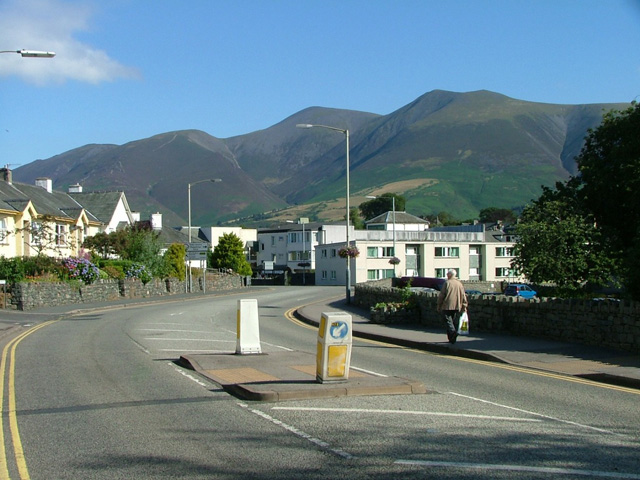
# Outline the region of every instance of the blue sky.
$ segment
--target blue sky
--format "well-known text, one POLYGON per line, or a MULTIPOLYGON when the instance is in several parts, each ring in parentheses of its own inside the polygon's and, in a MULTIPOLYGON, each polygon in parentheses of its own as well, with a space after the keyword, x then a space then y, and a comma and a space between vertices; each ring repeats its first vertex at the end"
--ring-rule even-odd
POLYGON ((108 0, 0 0, 0 50, 30 49, 56 51, 55 59, 24 58, 13 53, 0 53, 0 164, 22 165, 92 143, 122 144, 172 130, 199 129, 223 139, 264 129, 305 108, 319 106, 388 114, 434 89, 464 92, 485 89, 528 101, 569 104, 640 101, 640 0, 108 0))

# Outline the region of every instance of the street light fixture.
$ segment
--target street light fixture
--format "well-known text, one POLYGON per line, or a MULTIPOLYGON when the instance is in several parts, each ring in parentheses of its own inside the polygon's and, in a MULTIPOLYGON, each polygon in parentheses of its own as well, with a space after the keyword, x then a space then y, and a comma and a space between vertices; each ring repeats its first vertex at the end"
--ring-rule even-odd
MULTIPOLYGON (((196 181, 197 182, 188 183, 188 239, 189 247, 191 247, 192 235, 191 212, 191 189, 192 185, 208 182, 221 182, 222 180, 218 178, 214 179, 207 179, 196 181)), ((189 268, 188 291, 191 292, 192 290, 191 262, 189 258, 189 268)))
MULTIPOLYGON (((297 124, 296 128, 323 128, 340 132, 344 134, 346 139, 346 244, 347 250, 350 246, 349 231, 350 211, 349 200, 350 194, 349 169, 350 171, 349 152, 349 130, 325 125, 311 124, 297 124)), ((347 255, 346 260, 346 300, 348 304, 351 302, 351 293, 350 286, 351 282, 350 267, 351 258, 347 255)))
POLYGON ((19 54, 23 57, 34 58, 52 58, 56 55, 55 52, 28 50, 23 49, 21 50, 8 50, 0 51, 0 53, 15 53, 19 54))
MULTIPOLYGON (((396 257, 396 230, 395 207, 395 196, 392 196, 392 210, 393 228, 393 232, 392 236, 393 240, 393 256, 396 257)), ((393 271, 394 279, 396 276, 396 265, 394 262, 393 267, 393 271)), ((366 196, 366 198, 377 199, 382 197, 372 196, 366 196)))

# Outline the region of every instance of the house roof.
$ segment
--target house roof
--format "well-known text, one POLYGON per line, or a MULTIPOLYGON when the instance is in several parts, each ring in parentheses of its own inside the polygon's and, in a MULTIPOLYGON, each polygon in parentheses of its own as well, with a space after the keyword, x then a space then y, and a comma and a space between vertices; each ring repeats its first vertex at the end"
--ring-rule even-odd
POLYGON ((373 224, 388 224, 394 222, 394 213, 395 215, 395 223, 404 224, 429 224, 430 222, 416 216, 409 214, 405 212, 398 211, 394 212, 393 211, 389 211, 384 213, 365 222, 366 225, 373 224))
MULTIPOLYGON (((39 215, 50 215, 59 218, 65 218, 71 220, 76 220, 79 216, 84 207, 68 195, 67 193, 54 191, 50 192, 39 186, 17 183, 11 183, 0 181, 0 208, 18 212, 23 211, 30 201, 39 215)), ((99 222, 100 220, 89 212, 86 213, 89 221, 99 222)))
POLYGON ((77 192, 69 193, 68 195, 82 205, 85 209, 102 222, 106 224, 110 222, 118 203, 121 199, 126 202, 123 191, 106 191, 104 192, 77 192))

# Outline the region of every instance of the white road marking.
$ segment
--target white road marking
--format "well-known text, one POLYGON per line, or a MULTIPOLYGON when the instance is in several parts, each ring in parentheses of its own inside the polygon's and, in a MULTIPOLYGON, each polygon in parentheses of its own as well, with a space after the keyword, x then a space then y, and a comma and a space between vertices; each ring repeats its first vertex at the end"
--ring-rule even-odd
POLYGON ((235 341, 229 340, 204 339, 198 338, 173 338, 159 337, 161 338, 155 337, 147 337, 143 340, 150 341, 190 341, 205 342, 232 343, 236 343, 235 341))
POLYGON ((177 372, 201 386, 207 387, 208 385, 197 378, 186 372, 185 371, 178 368, 170 362, 168 364, 172 366, 177 372))
POLYGON ((191 333, 206 334, 210 334, 213 332, 207 331, 183 330, 173 329, 166 329, 150 328, 146 328, 144 329, 139 329, 136 331, 142 331, 163 332, 170 332, 191 333))
POLYGON ((452 392, 448 392, 449 394, 496 406, 540 417, 558 422, 564 423, 582 428, 619 436, 626 436, 612 431, 590 426, 567 420, 565 420, 535 412, 529 411, 515 407, 509 406, 478 398, 452 392))
POLYGON ((350 364, 350 369, 351 369, 365 373, 375 376, 381 377, 388 378, 388 376, 380 373, 375 372, 361 368, 355 367, 351 365, 350 364))
POLYGON ((471 469, 502 471, 509 471, 528 472, 563 475, 574 475, 594 477, 612 478, 638 480, 640 477, 638 474, 600 471, 544 467, 527 466, 519 465, 483 464, 456 462, 426 461, 404 460, 396 460, 394 464, 431 467, 441 467, 471 469))
POLYGON ((538 423, 542 421, 538 419, 526 419, 510 417, 505 417, 481 415, 462 414, 441 412, 416 411, 404 410, 367 409, 349 408, 334 408, 312 407, 286 407, 274 406, 272 410, 307 411, 328 412, 359 413, 385 414, 392 415, 417 415, 432 416, 455 417, 468 418, 509 421, 514 422, 523 422, 538 423))
POLYGON ((331 447, 329 443, 314 437, 265 413, 259 410, 253 409, 246 404, 242 403, 238 403, 239 406, 248 410, 248 411, 265 419, 276 425, 281 427, 297 436, 306 440, 321 448, 330 452, 343 458, 350 459, 354 458, 354 456, 343 450, 331 447))

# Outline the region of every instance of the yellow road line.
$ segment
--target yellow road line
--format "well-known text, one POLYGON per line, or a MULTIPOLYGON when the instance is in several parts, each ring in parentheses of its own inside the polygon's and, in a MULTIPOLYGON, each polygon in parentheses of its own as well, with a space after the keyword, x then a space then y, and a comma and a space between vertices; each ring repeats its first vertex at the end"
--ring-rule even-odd
MULTIPOLYGON (((399 348, 411 352, 426 355, 431 355, 464 362, 471 363, 523 373, 550 378, 612 390, 640 395, 640 390, 615 385, 607 384, 566 374, 564 375, 531 368, 499 363, 483 360, 472 359, 468 358, 441 354, 393 344, 386 342, 358 337, 354 335, 354 339, 368 343, 385 346, 391 348, 399 348)), ((285 317, 298 325, 308 328, 317 330, 317 327, 312 326, 297 319, 292 313, 301 307, 297 307, 289 310, 285 313, 285 317)))
POLYGON ((19 433, 16 410, 15 377, 15 353, 17 346, 24 338, 42 328, 56 322, 58 320, 53 320, 41 324, 32 328, 13 339, 4 347, 0 364, 0 480, 10 480, 7 462, 3 420, 5 380, 7 364, 9 358, 8 384, 8 393, 7 391, 9 425, 16 463, 19 475, 22 480, 29 480, 30 478, 19 433))

